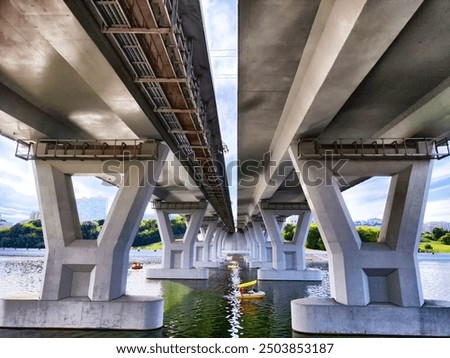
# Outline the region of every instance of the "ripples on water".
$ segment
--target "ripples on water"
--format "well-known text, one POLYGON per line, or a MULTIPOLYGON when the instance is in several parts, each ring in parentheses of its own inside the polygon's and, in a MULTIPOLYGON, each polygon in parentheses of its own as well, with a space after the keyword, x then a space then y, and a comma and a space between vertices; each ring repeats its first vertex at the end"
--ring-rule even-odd
POLYGON ((3 296, 18 293, 38 292, 41 285, 41 274, 43 267, 43 257, 12 257, 0 256, 0 297, 3 296))
MULTIPOLYGON (((308 263, 309 268, 320 269, 323 273, 323 281, 318 283, 310 282, 276 281, 262 281, 258 283, 258 288, 266 293, 266 298, 255 300, 237 300, 234 294, 238 283, 256 279, 256 270, 246 270, 212 269, 210 280, 146 280, 145 275, 145 267, 155 263, 155 258, 143 258, 139 260, 144 264, 144 270, 130 270, 128 274, 127 295, 144 295, 164 297, 164 327, 158 330, 150 331, 69 330, 0 329, 0 337, 132 337, 184 337, 188 338, 215 337, 292 337, 290 317, 290 300, 309 296, 322 297, 329 296, 329 280, 326 262, 308 263)), ((0 297, 19 293, 39 292, 42 273, 43 257, 20 257, 0 256, 0 297)), ((445 261, 420 261, 424 297, 429 299, 450 299, 450 280, 447 274, 450 268, 450 260, 445 261)))

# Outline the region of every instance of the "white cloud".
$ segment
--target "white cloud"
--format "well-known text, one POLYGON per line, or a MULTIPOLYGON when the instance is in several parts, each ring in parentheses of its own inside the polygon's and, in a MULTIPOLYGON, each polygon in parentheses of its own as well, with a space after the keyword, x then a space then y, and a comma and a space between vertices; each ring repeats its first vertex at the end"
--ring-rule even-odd
POLYGON ((425 213, 424 222, 439 221, 443 221, 450 222, 450 201, 448 198, 443 200, 438 200, 428 201, 426 207, 425 213))
POLYGON ((432 180, 434 182, 445 179, 449 179, 450 177, 450 157, 448 157, 443 159, 434 161, 433 165, 432 180))
POLYGON ((230 36, 230 34, 237 34, 237 16, 235 15, 237 12, 237 2, 232 0, 201 0, 202 9, 204 22, 206 27, 207 39, 210 50, 235 50, 237 46, 237 36, 230 36))
POLYGON ((353 220, 362 220, 370 218, 382 218, 383 214, 390 182, 390 178, 382 177, 374 177, 354 187, 343 192, 343 196, 353 220))

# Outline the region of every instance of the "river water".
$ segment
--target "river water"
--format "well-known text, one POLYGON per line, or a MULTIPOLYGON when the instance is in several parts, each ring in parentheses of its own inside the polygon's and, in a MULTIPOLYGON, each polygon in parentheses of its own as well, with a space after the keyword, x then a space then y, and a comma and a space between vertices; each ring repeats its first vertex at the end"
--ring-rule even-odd
MULTIPOLYGON (((232 293, 237 283, 256 279, 256 270, 239 269, 231 270, 226 267, 211 270, 210 280, 149 280, 145 278, 145 268, 158 262, 160 257, 150 252, 132 252, 130 260, 138 260, 144 264, 144 270, 129 270, 127 294, 159 296, 164 298, 164 328, 151 331, 70 330, 66 329, 0 329, 0 337, 182 337, 187 338, 218 337, 222 338, 233 337, 268 337, 275 338, 297 336, 291 331, 290 314, 290 300, 311 296, 322 297, 329 296, 328 266, 324 255, 315 255, 315 260, 308 260, 308 267, 321 270, 323 274, 323 282, 260 281, 259 288, 267 294, 263 300, 238 301, 232 293)), ((25 293, 38 293, 40 288, 43 263, 43 251, 23 250, 0 250, 0 297, 25 293)), ((450 255, 442 254, 419 254, 420 270, 423 289, 425 299, 450 300, 450 255)))

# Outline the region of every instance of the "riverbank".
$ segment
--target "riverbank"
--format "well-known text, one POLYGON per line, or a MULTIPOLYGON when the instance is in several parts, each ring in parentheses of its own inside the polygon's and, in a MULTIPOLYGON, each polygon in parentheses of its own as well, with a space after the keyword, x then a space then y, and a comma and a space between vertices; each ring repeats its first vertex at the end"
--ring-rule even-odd
MULTIPOLYGON (((0 257, 12 257, 16 256, 21 257, 45 257, 46 249, 22 249, 0 248, 0 257)), ((161 262, 162 254, 162 250, 131 249, 130 254, 130 261, 137 260, 144 260, 153 262, 157 264, 161 262)), ((328 262, 328 254, 326 251, 306 249, 305 254, 305 258, 307 262, 314 263, 328 262)), ((418 253, 418 257, 420 261, 450 261, 450 253, 418 253)))

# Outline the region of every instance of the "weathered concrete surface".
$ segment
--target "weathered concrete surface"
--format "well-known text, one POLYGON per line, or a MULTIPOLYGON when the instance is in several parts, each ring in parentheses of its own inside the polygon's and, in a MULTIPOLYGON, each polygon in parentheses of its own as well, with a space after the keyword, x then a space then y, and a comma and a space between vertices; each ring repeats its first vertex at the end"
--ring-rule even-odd
POLYGON ((0 326, 5 327, 38 328, 96 329, 143 330, 157 329, 163 326, 163 299, 143 296, 131 296, 125 295, 112 301, 105 302, 99 301, 91 301, 87 298, 72 297, 57 301, 42 300, 22 297, 18 298, 7 298, 0 300, 0 326))
POLYGON ((450 336, 450 301, 437 301, 427 300, 422 307, 401 307, 389 304, 371 304, 367 306, 349 306, 340 304, 330 298, 310 298, 296 299, 291 302, 292 328, 296 332, 319 333, 325 333, 383 335, 416 336, 429 336, 446 337, 450 336))

